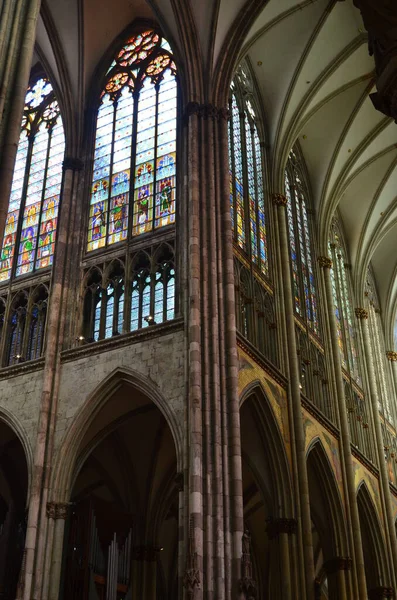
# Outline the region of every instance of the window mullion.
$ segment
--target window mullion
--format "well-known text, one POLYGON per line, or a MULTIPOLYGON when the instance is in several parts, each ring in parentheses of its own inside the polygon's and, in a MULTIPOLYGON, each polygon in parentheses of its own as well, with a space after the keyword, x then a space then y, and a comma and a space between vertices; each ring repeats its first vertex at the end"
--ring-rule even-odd
MULTIPOLYGON (((234 122, 232 106, 232 102, 230 99, 229 106, 230 117, 229 122, 230 148, 229 150, 230 154, 230 163, 232 168, 232 172, 228 175, 231 177, 231 181, 233 198, 233 230, 234 240, 237 244, 238 235, 237 224, 237 209, 236 178, 235 161, 234 138, 234 122)), ((229 190, 229 198, 230 196, 230 188, 229 190)))
POLYGON ((155 121, 154 144, 154 152, 153 187, 152 224, 151 230, 155 230, 155 220, 156 202, 157 192, 156 194, 157 180, 157 157, 158 135, 158 117, 159 101, 159 97, 160 83, 156 83, 155 86, 156 97, 155 110, 155 121))
POLYGON ((244 222, 246 234, 245 237, 245 249, 251 264, 252 259, 251 236, 250 210, 249 201, 248 167, 247 160, 247 143, 245 125, 245 121, 248 117, 244 111, 240 113, 240 134, 242 153, 243 189, 244 193, 243 197, 244 213, 244 222))
POLYGON ((33 272, 35 271, 40 235, 40 230, 42 219, 42 213, 45 194, 47 177, 48 168, 51 145, 53 130, 53 126, 49 129, 48 140, 46 158, 44 172, 43 185, 40 204, 40 210, 39 215, 38 228, 36 236, 36 243, 34 255, 33 268, 33 272))
POLYGON ((27 155, 25 168, 24 181, 21 196, 21 200, 20 207, 18 215, 18 221, 16 235, 15 239, 14 254, 12 264, 12 268, 11 272, 10 281, 11 282, 15 276, 17 265, 19 252, 20 240, 22 231, 23 217, 25 209, 27 190, 30 171, 33 149, 34 141, 37 131, 33 135, 29 136, 28 147, 28 151, 27 155))
POLYGON ((113 101, 113 126, 112 131, 111 152, 111 156, 109 176, 109 182, 107 196, 106 224, 105 243, 105 247, 109 246, 108 245, 109 231, 109 226, 111 207, 112 178, 113 176, 114 150, 115 140, 116 120, 118 100, 120 96, 113 101))
POLYGON ((128 231, 128 240, 132 239, 133 224, 135 209, 135 175, 136 161, 137 139, 138 112, 139 106, 139 100, 140 90, 139 87, 133 91, 133 120, 131 142, 130 178, 129 191, 129 208, 128 231))

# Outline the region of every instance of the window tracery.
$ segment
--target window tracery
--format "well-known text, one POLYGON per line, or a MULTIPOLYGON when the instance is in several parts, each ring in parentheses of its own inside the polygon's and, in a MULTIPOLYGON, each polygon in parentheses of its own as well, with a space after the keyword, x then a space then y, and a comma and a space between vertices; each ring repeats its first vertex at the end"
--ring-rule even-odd
POLYGON ((288 201, 287 206, 288 228, 289 238, 295 313, 306 323, 311 331, 319 336, 320 331, 316 284, 314 268, 312 239, 309 224, 309 200, 308 184, 304 172, 303 160, 300 156, 299 149, 295 147, 290 153, 285 172, 285 190, 288 201))
POLYGON ((263 287, 262 283, 252 276, 248 269, 235 257, 235 286, 236 320, 237 330, 276 366, 278 364, 277 345, 277 330, 275 316, 274 297, 268 290, 263 287))
POLYGON ((162 244, 157 247, 139 251, 129 258, 130 269, 126 269, 124 261, 120 259, 114 260, 107 264, 95 266, 88 270, 83 281, 84 309, 82 329, 84 341, 91 342, 107 339, 120 334, 141 329, 175 319, 175 263, 173 247, 169 244, 162 244))
POLYGON ((269 271, 267 229, 265 213, 264 181, 262 147, 258 114, 255 104, 253 85, 248 66, 243 63, 238 69, 231 85, 229 105, 230 112, 229 127, 229 158, 230 180, 230 200, 234 240, 238 248, 242 250, 263 274, 268 277, 269 271))
POLYGON ((43 76, 32 82, 27 91, 23 118, 15 165, 2 245, 0 265, 0 282, 31 273, 51 266, 53 261, 62 177, 62 165, 65 148, 64 132, 59 107, 52 87, 47 77, 43 76))
POLYGON ((368 268, 365 290, 365 294, 368 300, 368 324, 369 328, 374 370, 378 392, 379 405, 379 409, 390 422, 392 422, 392 418, 389 394, 384 363, 386 354, 385 349, 382 323, 380 312, 380 306, 374 278, 370 268, 368 268))
POLYGON ((45 330, 48 300, 48 289, 46 285, 41 284, 35 287, 19 291, 12 295, 8 311, 8 318, 5 299, 0 301, 0 307, 4 305, 3 328, 4 338, 0 341, 3 349, 3 366, 8 366, 39 358, 43 355, 45 330))
POLYGON ((331 269, 331 277, 335 311, 335 315, 340 353, 342 366, 345 370, 358 385, 361 385, 361 377, 359 369, 358 346, 357 334, 353 317, 351 294, 348 269, 349 267, 338 224, 335 219, 332 226, 329 244, 329 255, 333 263, 333 269, 331 269))
POLYGON ((89 216, 87 252, 104 248, 133 237, 158 229, 175 222, 176 182, 176 148, 177 92, 176 69, 169 44, 154 30, 150 29, 130 38, 116 55, 107 73, 97 116, 94 159, 89 216))

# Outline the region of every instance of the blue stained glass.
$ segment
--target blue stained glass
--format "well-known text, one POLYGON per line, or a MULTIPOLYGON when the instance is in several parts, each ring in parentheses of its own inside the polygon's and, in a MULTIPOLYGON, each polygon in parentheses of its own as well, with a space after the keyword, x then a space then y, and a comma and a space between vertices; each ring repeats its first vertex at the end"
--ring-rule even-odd
MULTIPOLYGON (((173 221, 175 212, 175 182, 172 183, 172 214, 164 215, 159 213, 159 201, 154 199, 154 188, 158 190, 157 183, 175 176, 176 102, 176 79, 169 71, 160 72, 158 92, 150 77, 141 74, 140 62, 143 58, 139 53, 131 64, 127 61, 118 63, 119 58, 114 61, 135 85, 135 91, 133 95, 126 84, 121 90, 119 84, 111 75, 106 85, 107 93, 103 95, 102 103, 98 110, 92 195, 91 205, 108 198, 109 186, 108 177, 113 173, 127 172, 133 163, 135 170, 124 184, 115 183, 112 177, 111 197, 123 198, 135 203, 132 211, 123 202, 123 225, 121 231, 116 223, 112 201, 102 208, 105 212, 103 220, 109 223, 109 230, 105 245, 125 239, 128 214, 132 212, 133 221, 133 235, 140 234, 173 221), (165 165, 166 156, 174 158, 165 165), (164 159, 163 164, 159 163, 160 157, 164 159), (136 131, 132 130, 136 123, 136 131), (157 155, 158 161, 153 163, 157 155), (160 134, 162 141, 159 145, 160 134)), ((116 56, 123 56, 131 52, 131 40, 116 56)), ((93 245, 91 232, 88 236, 88 251, 97 249, 98 245, 93 245)), ((152 51, 157 53, 158 47, 153 44, 152 51)), ((153 61, 147 61, 147 65, 154 65, 153 61)), ((165 187, 163 182, 163 196, 165 187)))

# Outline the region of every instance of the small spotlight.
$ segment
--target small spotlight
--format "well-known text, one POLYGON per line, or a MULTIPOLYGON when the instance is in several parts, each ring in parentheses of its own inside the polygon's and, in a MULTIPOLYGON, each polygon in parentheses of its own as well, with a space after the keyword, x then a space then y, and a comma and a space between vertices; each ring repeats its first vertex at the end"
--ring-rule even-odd
POLYGON ((154 325, 157 323, 154 321, 154 317, 151 315, 147 315, 149 316, 144 317, 144 319, 148 324, 149 325, 154 325))
POLYGON ((299 384, 299 385, 300 390, 304 389, 303 388, 302 384, 299 384))
POLYGON ((82 335, 81 334, 78 338, 79 341, 84 341, 84 336, 82 335))

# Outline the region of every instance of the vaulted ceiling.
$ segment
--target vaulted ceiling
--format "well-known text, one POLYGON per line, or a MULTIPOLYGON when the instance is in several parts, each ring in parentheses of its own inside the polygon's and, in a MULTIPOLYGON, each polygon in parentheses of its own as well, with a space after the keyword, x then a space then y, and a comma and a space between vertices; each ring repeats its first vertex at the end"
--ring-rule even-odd
POLYGON ((326 253, 326 236, 333 216, 338 209, 343 222, 357 295, 357 305, 362 305, 367 266, 371 263, 374 270, 389 347, 392 342, 392 333, 397 301, 397 255, 395 251, 397 228, 397 127, 391 120, 375 110, 369 96, 374 89, 374 61, 368 54, 367 37, 360 14, 351 0, 203 0, 198 1, 162 0, 45 0, 37 34, 37 57, 45 61, 62 92, 68 95, 73 114, 82 114, 95 70, 110 43, 138 16, 159 22, 183 64, 186 59, 186 45, 194 43, 200 57, 205 84, 209 90, 217 75, 223 54, 228 51, 233 65, 247 56, 256 79, 262 104, 272 166, 271 183, 273 190, 282 192, 282 171, 291 147, 298 138, 308 167, 319 229, 320 253, 326 253), (241 39, 239 47, 230 50, 229 39, 241 39))

